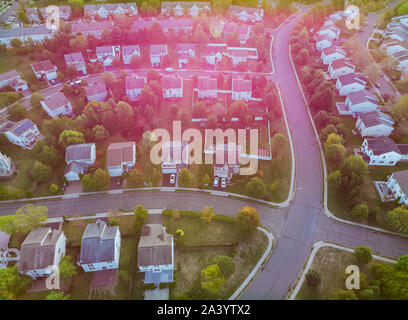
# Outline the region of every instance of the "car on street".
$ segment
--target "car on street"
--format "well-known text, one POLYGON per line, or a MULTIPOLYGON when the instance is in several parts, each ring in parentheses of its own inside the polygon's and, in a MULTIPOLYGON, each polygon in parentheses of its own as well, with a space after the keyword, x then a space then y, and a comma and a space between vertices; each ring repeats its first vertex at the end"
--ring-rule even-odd
POLYGON ((175 174, 171 174, 170 177, 170 184, 174 184, 175 182, 175 174))
POLYGON ((380 83, 378 81, 376 84, 375 82, 375 87, 378 88, 380 87, 380 83))
POLYGON ((175 72, 175 69, 170 67, 171 68, 166 68, 165 71, 168 72, 175 72))
POLYGON ((219 179, 220 178, 216 177, 214 179, 214 184, 213 185, 214 187, 218 187, 219 183, 219 179))
POLYGON ((221 186, 222 188, 226 188, 226 178, 222 178, 221 181, 221 186))

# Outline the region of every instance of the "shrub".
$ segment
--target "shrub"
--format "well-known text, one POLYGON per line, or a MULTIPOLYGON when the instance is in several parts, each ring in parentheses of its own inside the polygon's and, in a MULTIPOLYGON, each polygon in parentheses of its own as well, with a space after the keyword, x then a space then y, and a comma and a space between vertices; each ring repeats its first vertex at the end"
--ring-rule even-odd
POLYGON ((367 246, 360 246, 354 249, 354 256, 355 256, 358 262, 358 263, 365 264, 369 263, 372 259, 372 249, 367 246))

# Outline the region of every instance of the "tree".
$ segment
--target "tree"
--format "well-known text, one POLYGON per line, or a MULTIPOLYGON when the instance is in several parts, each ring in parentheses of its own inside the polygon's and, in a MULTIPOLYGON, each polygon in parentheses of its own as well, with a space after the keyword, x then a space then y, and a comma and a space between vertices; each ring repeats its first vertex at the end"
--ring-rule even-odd
POLYGON ((246 194, 247 194, 252 197, 261 198, 263 198, 265 195, 265 185, 263 181, 258 177, 253 177, 247 184, 245 187, 246 194))
POLYGON ((83 133, 75 130, 64 130, 59 136, 58 140, 61 146, 65 148, 71 145, 85 143, 85 139, 84 138, 83 133))
POLYGON ((44 182, 48 181, 51 177, 52 173, 52 169, 50 166, 39 161, 35 161, 34 166, 31 171, 30 173, 33 180, 36 181, 40 182, 44 182))
POLYGON ((207 267, 203 270, 201 272, 202 279, 201 283, 201 287, 211 292, 212 293, 218 293, 221 287, 225 282, 226 281, 224 276, 221 271, 219 266, 216 264, 207 267))
POLYGON ((257 211, 255 208, 247 206, 243 206, 238 212, 235 218, 235 221, 238 229, 241 233, 243 235, 249 235, 256 231, 256 230, 259 225, 259 216, 257 211))
POLYGON ((405 256, 402 256, 398 259, 396 264, 395 265, 396 269, 400 271, 407 272, 408 272, 408 255, 403 255, 405 256))
POLYGON ((182 168, 179 173, 178 180, 179 186, 182 187, 190 187, 193 180, 193 177, 190 171, 186 168, 182 168))
POLYGON ((379 75, 377 67, 373 62, 372 64, 370 64, 366 67, 364 68, 363 73, 367 78, 370 81, 375 83, 378 81, 379 77, 379 75))
POLYGON ((232 116, 236 117, 241 118, 247 114, 248 112, 248 107, 247 103, 241 100, 237 100, 231 104, 231 110, 232 116))
POLYGON ((354 251, 354 255, 359 263, 361 264, 365 264, 369 263, 372 259, 372 249, 367 246, 358 246, 360 247, 356 247, 354 251))
POLYGON ((63 292, 56 292, 54 291, 52 292, 46 296, 45 300, 68 300, 70 299, 70 295, 69 294, 65 295, 63 292))
POLYGON ((35 110, 38 110, 42 108, 41 105, 40 101, 43 99, 43 95, 42 94, 38 92, 33 92, 30 99, 30 103, 31 107, 35 110))
POLYGON ((144 186, 144 182, 145 180, 144 175, 142 171, 136 168, 133 168, 128 175, 126 184, 128 188, 133 188, 140 187, 144 186))
POLYGON ((213 220, 212 219, 215 215, 213 211, 213 207, 211 206, 205 206, 202 211, 201 214, 201 220, 206 222, 209 223, 213 220))
POLYGON ((73 260, 72 256, 67 255, 62 258, 62 259, 59 266, 59 272, 61 277, 66 280, 71 280, 73 276, 77 273, 77 268, 73 260))
POLYGON ((31 204, 22 207, 17 210, 15 214, 15 223, 17 231, 23 233, 27 233, 32 230, 38 228, 47 220, 48 216, 48 208, 45 206, 34 206, 31 204))
POLYGON ((18 271, 17 266, 9 267, 0 269, 0 296, 4 296, 7 299, 15 299, 17 295, 25 293, 28 287, 31 285, 32 281, 28 276, 21 275, 18 271))
POLYGON ((394 228, 396 231, 404 233, 408 233, 408 208, 407 210, 405 206, 400 206, 388 212, 387 216, 390 226, 394 228))
POLYGON ((56 194, 59 190, 59 188, 57 184, 51 184, 50 187, 50 191, 52 194, 56 194))
POLYGON ((231 257, 222 255, 220 255, 213 258, 211 263, 214 264, 218 265, 222 274, 223 274, 226 279, 227 279, 234 273, 235 269, 235 264, 232 259, 231 257))
POLYGON ((215 14, 225 16, 231 4, 231 0, 215 0, 213 1, 212 2, 212 9, 215 14))
POLYGON ((161 171, 154 167, 152 173, 150 177, 150 181, 153 187, 157 187, 160 186, 160 182, 162 178, 162 176, 161 171))
POLYGON ((351 214, 353 217, 367 219, 369 214, 369 210, 367 205, 364 203, 358 205, 353 208, 351 214))
POLYGON ((141 64, 141 60, 139 56, 138 55, 134 55, 134 57, 133 55, 130 61, 130 66, 131 64, 132 68, 136 69, 140 68, 141 64))
POLYGON ((408 94, 404 95, 403 95, 396 104, 392 107, 391 114, 394 119, 398 121, 403 121, 408 119, 408 94))
POLYGON ((77 77, 78 75, 78 71, 75 66, 71 65, 67 66, 67 67, 65 71, 65 74, 68 79, 73 79, 77 77))
POLYGON ((326 159, 329 164, 335 168, 337 168, 341 162, 345 159, 347 151, 347 149, 341 144, 328 144, 330 145, 325 145, 325 151, 326 159))
POLYGON ((108 190, 110 185, 110 177, 109 173, 107 169, 98 168, 95 172, 93 176, 93 179, 96 191, 99 191, 108 190))
POLYGON ((306 275, 305 277, 308 285, 314 287, 316 287, 320 285, 321 283, 321 276, 320 272, 315 269, 310 269, 306 275))
POLYGON ((277 133, 272 137, 271 142, 272 155, 275 156, 284 154, 287 150, 288 142, 288 140, 283 134, 277 133))
POLYGON ((358 300, 357 296, 355 295, 354 291, 350 290, 344 290, 339 289, 336 293, 336 300, 358 300))
POLYGON ((207 173, 205 174, 204 175, 201 182, 202 187, 207 188, 209 185, 211 181, 210 177, 207 173))
POLYGON ((100 76, 103 81, 108 88, 113 88, 114 84, 116 81, 116 75, 112 72, 103 72, 100 76))
POLYGON ((57 165, 60 160, 60 156, 57 150, 52 146, 44 145, 41 150, 39 154, 38 159, 42 162, 48 165, 53 166, 57 165))
POLYGON ((142 206, 144 205, 137 205, 135 211, 134 209, 134 213, 136 217, 134 225, 134 228, 137 233, 140 233, 143 225, 144 224, 146 223, 148 215, 148 210, 147 210, 142 206))
POLYGON ((96 125, 96 126, 92 128, 92 131, 95 141, 99 141, 106 140, 108 137, 109 139, 109 133, 105 128, 104 126, 100 125, 96 125))
POLYGON ((296 65, 301 66, 303 66, 307 64, 310 58, 310 55, 308 49, 304 48, 300 50, 295 57, 294 61, 296 65))
POLYGON ((9 107, 8 108, 7 110, 11 121, 18 121, 23 119, 27 117, 27 111, 25 107, 19 103, 15 103, 15 104, 9 107))

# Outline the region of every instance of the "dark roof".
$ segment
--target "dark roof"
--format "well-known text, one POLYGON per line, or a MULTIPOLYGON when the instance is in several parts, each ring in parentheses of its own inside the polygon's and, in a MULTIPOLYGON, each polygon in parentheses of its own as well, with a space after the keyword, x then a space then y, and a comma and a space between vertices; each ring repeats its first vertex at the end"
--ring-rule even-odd
POLYGON ((18 77, 20 77, 16 70, 14 70, 1 74, 0 75, 0 81, 2 81, 12 79, 18 77))
POLYGON ((366 128, 372 127, 383 124, 387 126, 392 127, 394 122, 392 118, 390 116, 378 111, 371 111, 373 112, 368 112, 360 115, 359 117, 363 123, 366 128))
POLYGON ((378 103, 378 101, 377 97, 373 94, 365 90, 360 90, 358 91, 352 92, 347 95, 353 105, 354 105, 366 102, 370 102, 376 104, 378 103))
POLYGON ((199 77, 198 82, 198 90, 217 90, 217 78, 203 77, 199 77))
POLYGON ((345 67, 349 67, 353 69, 355 69, 355 66, 351 60, 346 58, 341 58, 339 59, 333 60, 331 64, 331 68, 334 70, 339 69, 345 67))
POLYGON ((0 38, 15 38, 27 36, 27 37, 35 35, 52 35, 52 30, 47 28, 44 26, 35 26, 26 28, 6 29, 1 29, 0 27, 0 38))
POLYGON ((183 80, 181 77, 173 76, 164 76, 162 81, 162 85, 163 89, 178 89, 182 88, 183 84, 183 80))
POLYGON ((69 161, 90 160, 91 158, 92 152, 91 154, 92 147, 95 143, 88 143, 86 144, 79 144, 71 145, 66 148, 66 161, 69 162, 69 161))
POLYGON ((58 92, 54 94, 55 95, 44 97, 42 100, 43 104, 44 102, 50 110, 54 110, 60 107, 70 103, 69 99, 61 92, 58 92))
POLYGON ((162 224, 147 224, 142 227, 142 231, 138 247, 138 265, 140 266, 161 265, 172 264, 173 259, 172 254, 173 236, 167 233, 163 228, 162 224))
POLYGON ((359 83, 363 85, 367 84, 366 83, 366 81, 361 75, 354 73, 350 73, 348 74, 347 74, 339 76, 338 81, 342 84, 340 85, 345 86, 354 83, 359 83))
POLYGON ((92 97, 92 96, 104 93, 107 93, 105 83, 101 82, 96 82, 98 83, 91 84, 85 87, 84 88, 85 92, 87 97, 92 97))
POLYGON ((134 156, 133 150, 135 145, 135 142, 121 142, 117 143, 111 143, 107 149, 106 158, 107 159, 106 164, 107 167, 122 166, 120 165, 124 162, 132 162, 134 159, 135 154, 134 156))
POLYGON ((237 79, 233 79, 232 82, 232 91, 238 92, 247 91, 252 91, 252 82, 251 80, 237 79))
POLYGON ((399 154, 401 154, 401 152, 399 148, 391 138, 384 136, 380 136, 378 137, 372 138, 368 138, 366 139, 368 148, 371 149, 374 155, 379 155, 384 154, 390 152, 395 152, 399 154))
POLYGON ((54 70, 56 67, 52 64, 50 60, 45 60, 43 61, 42 61, 32 64, 32 67, 35 72, 39 72, 44 71, 54 70))
POLYGON ((64 174, 67 174, 71 172, 74 173, 78 174, 82 174, 84 173, 87 166, 86 164, 80 162, 74 161, 67 165, 65 169, 64 174))
POLYGON ((19 136, 32 127, 36 125, 30 120, 28 119, 24 119, 18 122, 11 128, 7 131, 10 131, 17 136, 19 136))
POLYGON ((146 78, 145 77, 131 76, 127 76, 125 79, 125 88, 128 89, 140 89, 144 88, 146 82, 146 78))
POLYGON ((81 32, 102 31, 105 29, 109 30, 113 30, 113 23, 111 22, 106 21, 98 22, 92 21, 94 22, 84 23, 83 22, 75 23, 71 24, 72 28, 72 33, 81 32))
POLYGON ((84 63, 84 59, 82 54, 81 52, 77 52, 75 53, 65 54, 64 57, 66 64, 75 63, 84 63))
POLYGON ((405 170, 401 171, 397 171, 392 173, 392 174, 398 183, 398 184, 403 192, 407 195, 408 195, 408 170, 405 170))
POLYGON ((98 220, 94 223, 88 224, 82 237, 81 243, 80 262, 81 264, 85 264, 101 262, 105 262, 114 261, 115 257, 115 238, 118 232, 120 235, 119 226, 108 226, 104 221, 98 220))

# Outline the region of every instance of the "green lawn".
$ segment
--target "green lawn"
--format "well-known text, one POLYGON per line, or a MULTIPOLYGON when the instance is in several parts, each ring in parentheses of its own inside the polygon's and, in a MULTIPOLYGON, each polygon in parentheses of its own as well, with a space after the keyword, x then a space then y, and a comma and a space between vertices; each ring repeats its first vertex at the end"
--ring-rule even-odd
MULTIPOLYGON (((345 280, 344 276, 346 267, 350 265, 357 265, 354 255, 352 253, 335 248, 327 247, 319 249, 314 258, 312 263, 311 268, 319 271, 321 275, 321 285, 316 288, 310 287, 305 280, 296 298, 299 300, 330 300, 335 298, 336 291, 340 289, 345 289, 345 280)), ((371 270, 371 265, 378 263, 385 263, 377 260, 374 260, 366 265, 359 265, 360 271, 367 275, 367 281, 371 280, 373 276, 371 270)))

